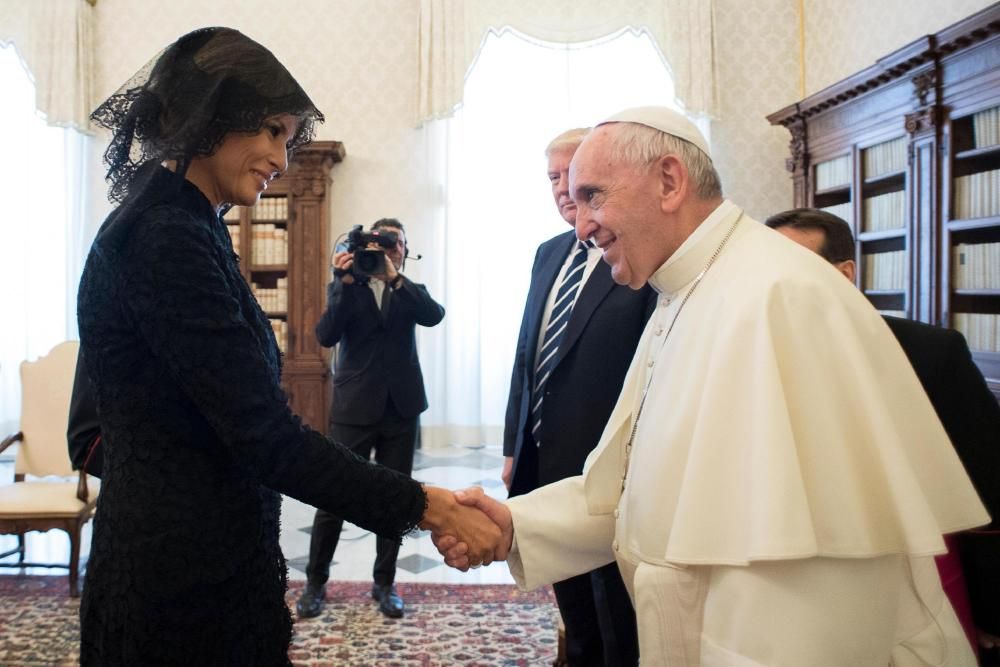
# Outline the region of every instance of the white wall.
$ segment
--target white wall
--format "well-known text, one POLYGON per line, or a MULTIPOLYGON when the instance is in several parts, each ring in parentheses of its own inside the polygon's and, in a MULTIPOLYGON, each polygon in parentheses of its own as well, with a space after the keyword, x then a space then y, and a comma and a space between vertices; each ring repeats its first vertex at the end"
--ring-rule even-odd
POLYGON ((806 66, 806 94, 810 95, 874 64, 876 60, 925 35, 934 33, 992 4, 989 0, 949 0, 945 2, 926 0, 805 0, 806 66))
POLYGON ((716 0, 717 62, 721 109, 720 119, 712 125, 713 152, 726 195, 758 220, 792 206, 792 183, 784 165, 788 151, 789 133, 783 128, 770 126, 765 116, 796 100, 799 86, 797 0, 716 0))

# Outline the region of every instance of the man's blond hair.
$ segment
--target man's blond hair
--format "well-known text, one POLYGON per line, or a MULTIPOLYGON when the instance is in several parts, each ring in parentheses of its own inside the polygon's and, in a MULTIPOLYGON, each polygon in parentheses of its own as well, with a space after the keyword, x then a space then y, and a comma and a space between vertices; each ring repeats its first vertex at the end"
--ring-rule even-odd
POLYGON ((589 128, 577 128, 568 130, 555 137, 548 145, 545 150, 545 156, 548 157, 555 151, 568 148, 577 149, 591 129, 589 128))

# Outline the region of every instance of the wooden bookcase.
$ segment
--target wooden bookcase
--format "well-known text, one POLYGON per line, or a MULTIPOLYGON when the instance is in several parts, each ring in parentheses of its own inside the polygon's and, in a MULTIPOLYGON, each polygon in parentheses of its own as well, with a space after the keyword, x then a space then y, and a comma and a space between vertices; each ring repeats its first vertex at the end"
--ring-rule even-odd
POLYGON ((234 242, 234 249, 240 257, 241 272, 254 291, 273 327, 284 357, 282 385, 288 396, 291 409, 313 428, 325 433, 330 399, 330 373, 329 354, 316 340, 314 328, 325 308, 328 267, 329 187, 333 165, 343 160, 345 153, 341 142, 317 141, 295 152, 286 174, 272 182, 258 204, 253 208, 233 207, 224 218, 234 242))
POLYGON ((873 66, 768 116, 770 123, 788 128, 792 138, 786 166, 792 174, 795 206, 824 208, 848 220, 855 232, 859 285, 878 310, 963 331, 993 392, 1000 398, 1000 4, 995 4, 933 35, 927 35, 878 60, 873 66))

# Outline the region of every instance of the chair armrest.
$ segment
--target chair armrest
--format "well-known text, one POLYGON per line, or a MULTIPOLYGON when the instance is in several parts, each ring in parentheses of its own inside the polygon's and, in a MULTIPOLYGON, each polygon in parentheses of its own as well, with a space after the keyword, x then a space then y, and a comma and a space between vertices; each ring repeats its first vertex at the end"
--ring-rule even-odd
POLYGON ((0 442, 0 454, 16 442, 23 441, 23 432, 18 432, 4 438, 2 442, 0 442))

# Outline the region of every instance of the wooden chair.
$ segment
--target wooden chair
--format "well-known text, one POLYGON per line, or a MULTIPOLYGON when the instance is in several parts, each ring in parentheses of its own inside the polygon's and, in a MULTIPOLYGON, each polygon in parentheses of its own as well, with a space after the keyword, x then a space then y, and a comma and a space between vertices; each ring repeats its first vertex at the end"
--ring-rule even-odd
POLYGON ((76 361, 79 345, 72 341, 59 344, 46 356, 35 361, 21 363, 22 401, 20 431, 4 439, 0 444, 0 453, 16 442, 20 442, 16 457, 14 483, 0 486, 0 534, 17 534, 19 547, 0 554, 0 559, 18 553, 17 567, 65 567, 69 569, 70 597, 79 597, 78 576, 82 528, 93 515, 100 483, 94 478, 88 486, 88 476, 81 470, 76 481, 38 479, 26 480, 27 475, 39 478, 50 476, 69 477, 77 474, 72 469, 67 447, 67 422, 76 361), (69 564, 35 563, 25 561, 24 534, 31 531, 47 531, 54 528, 68 532, 71 545, 69 564))

